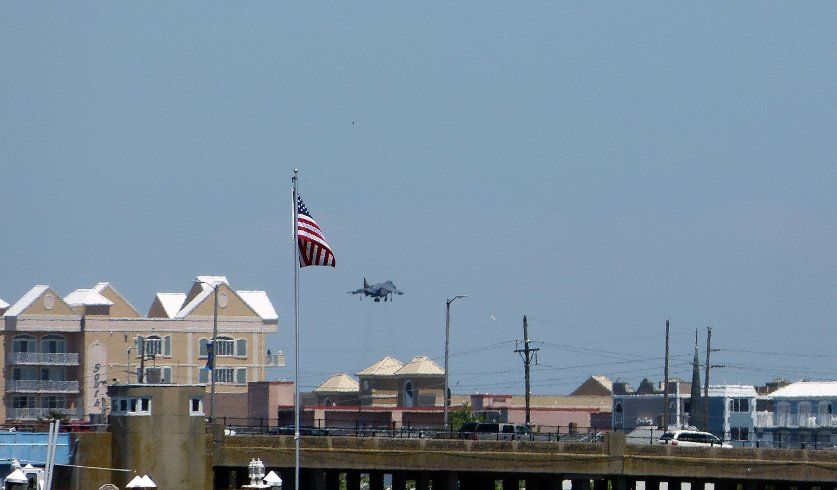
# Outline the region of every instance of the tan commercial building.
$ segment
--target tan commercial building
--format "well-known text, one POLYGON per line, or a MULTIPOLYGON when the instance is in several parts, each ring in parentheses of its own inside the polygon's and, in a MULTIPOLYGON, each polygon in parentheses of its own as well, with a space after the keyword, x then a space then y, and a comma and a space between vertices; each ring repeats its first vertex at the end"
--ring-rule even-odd
POLYGON ((248 382, 267 380, 267 367, 284 365, 282 354, 269 354, 266 341, 268 334, 277 332, 278 316, 265 291, 239 291, 232 289, 225 276, 198 276, 186 293, 157 293, 148 313, 143 316, 106 281, 88 289, 78 289, 62 298, 47 285, 35 286, 11 306, 0 301, 0 334, 3 340, 0 358, 4 371, 0 384, 3 400, 0 406, 0 421, 7 423, 25 423, 60 414, 71 419, 86 420, 106 415, 109 405, 107 385, 128 383, 195 384, 211 384, 210 372, 207 368, 211 341, 216 335, 214 376, 217 393, 246 393, 248 382))

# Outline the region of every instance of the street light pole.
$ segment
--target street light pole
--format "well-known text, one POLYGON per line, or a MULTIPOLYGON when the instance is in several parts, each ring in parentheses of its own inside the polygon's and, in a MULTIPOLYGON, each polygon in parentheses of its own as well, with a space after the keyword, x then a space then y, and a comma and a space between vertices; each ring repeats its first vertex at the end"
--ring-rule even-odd
POLYGON ((457 299, 466 297, 466 295, 456 295, 455 297, 446 300, 446 331, 445 342, 444 365, 444 381, 443 404, 443 429, 448 431, 449 394, 449 375, 448 371, 449 361, 449 347, 450 325, 450 309, 451 303, 457 299))
POLYGON ((210 411, 209 418, 210 424, 214 422, 214 415, 216 384, 216 369, 217 352, 218 320, 218 288, 221 283, 219 282, 213 285, 212 285, 214 292, 213 323, 212 350, 211 374, 210 411))
POLYGON ((214 420, 215 397, 216 387, 215 388, 216 380, 215 369, 216 367, 217 353, 218 319, 218 309, 219 305, 218 290, 223 281, 215 281, 211 283, 199 279, 195 282, 199 282, 213 288, 214 301, 213 312, 213 330, 211 346, 208 346, 208 353, 211 357, 211 362, 209 363, 211 380, 209 421, 211 424, 214 420))

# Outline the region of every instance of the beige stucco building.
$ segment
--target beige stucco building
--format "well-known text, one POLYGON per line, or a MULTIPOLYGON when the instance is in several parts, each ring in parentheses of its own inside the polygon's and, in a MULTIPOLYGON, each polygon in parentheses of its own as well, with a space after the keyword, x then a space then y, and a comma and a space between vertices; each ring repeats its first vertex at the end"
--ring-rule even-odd
POLYGON ((62 298, 47 285, 35 286, 12 305, 0 304, 0 333, 3 345, 0 358, 4 371, 0 386, 4 401, 0 406, 0 422, 24 423, 46 417, 57 412, 76 420, 87 420, 106 415, 109 405, 106 386, 114 384, 143 383, 207 384, 211 384, 210 372, 206 367, 217 324, 215 379, 216 393, 246 393, 248 382, 265 381, 267 368, 284 364, 281 354, 268 355, 266 336, 278 330, 278 316, 265 292, 234 290, 224 276, 198 276, 186 293, 157 293, 147 314, 142 315, 106 281, 91 288, 75 290, 62 298))

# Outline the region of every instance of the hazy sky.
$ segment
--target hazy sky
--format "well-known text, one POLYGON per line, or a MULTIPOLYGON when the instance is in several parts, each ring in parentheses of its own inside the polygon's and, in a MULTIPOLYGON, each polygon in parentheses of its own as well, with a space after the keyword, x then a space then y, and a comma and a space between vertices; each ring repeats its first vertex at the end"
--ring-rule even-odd
POLYGON ((662 380, 665 320, 671 319, 672 375, 690 380, 696 328, 703 360, 708 326, 712 329, 712 382, 760 384, 775 378, 837 379, 837 196, 837 2, 187 2, 20 2, 0 2, 0 215, 3 227, 0 297, 12 304, 35 284, 48 284, 60 295, 107 280, 144 314, 157 291, 186 291, 197 274, 227 275, 234 289, 266 289, 280 315, 280 328, 269 345, 288 354, 288 368, 273 370, 272 377, 293 379, 293 259, 290 199, 292 169, 300 168, 300 193, 334 249, 338 267, 301 270, 301 388, 311 389, 335 372, 356 373, 389 354, 404 362, 424 354, 443 364, 446 298, 468 294, 452 305, 450 372, 453 392, 523 393, 523 362, 514 350, 527 314, 530 334, 540 351, 531 381, 535 393, 568 393, 590 375, 601 373, 637 386, 642 379, 662 380), (346 292, 361 286, 364 275, 371 283, 391 279, 407 293, 389 304, 361 301, 346 292))

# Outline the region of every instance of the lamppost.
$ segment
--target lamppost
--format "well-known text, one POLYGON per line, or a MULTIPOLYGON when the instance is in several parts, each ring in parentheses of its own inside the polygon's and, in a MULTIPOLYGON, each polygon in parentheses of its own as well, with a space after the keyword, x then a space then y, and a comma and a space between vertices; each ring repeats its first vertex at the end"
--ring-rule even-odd
POLYGON ((210 370, 211 382, 209 423, 214 422, 214 401, 216 389, 216 375, 215 371, 217 354, 216 349, 216 344, 218 333, 218 308, 219 304, 218 297, 218 288, 224 281, 215 281, 211 283, 200 279, 195 281, 212 287, 214 296, 213 319, 213 331, 211 343, 207 345, 207 354, 209 358, 208 366, 210 370))
POLYGON ((449 394, 449 375, 448 371, 449 359, 449 345, 450 323, 450 309, 451 303, 457 299, 467 297, 467 295, 456 295, 455 297, 446 300, 446 327, 445 344, 444 367, 444 381, 443 404, 443 429, 448 430, 449 394))

